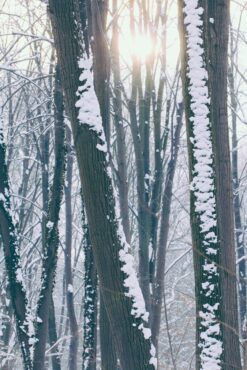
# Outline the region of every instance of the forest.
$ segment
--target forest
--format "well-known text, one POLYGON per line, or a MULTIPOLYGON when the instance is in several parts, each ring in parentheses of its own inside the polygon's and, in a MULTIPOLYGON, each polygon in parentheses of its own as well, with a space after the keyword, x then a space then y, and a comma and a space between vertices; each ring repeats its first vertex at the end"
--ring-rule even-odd
POLYGON ((247 370, 247 212, 247 93, 247 0, 0 0, 0 331, 0 370, 247 370))

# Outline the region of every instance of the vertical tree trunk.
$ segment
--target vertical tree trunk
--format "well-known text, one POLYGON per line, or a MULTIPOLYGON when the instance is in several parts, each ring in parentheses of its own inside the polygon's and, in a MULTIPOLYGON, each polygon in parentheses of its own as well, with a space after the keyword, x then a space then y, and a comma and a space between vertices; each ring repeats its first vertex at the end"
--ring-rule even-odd
POLYGON ((112 9, 114 15, 113 22, 112 40, 111 47, 112 62, 113 84, 114 82, 113 95, 114 123, 116 132, 117 146, 117 162, 118 166, 117 179, 119 194, 120 210, 122 219, 123 227, 127 242, 130 243, 130 225, 129 221, 128 200, 128 187, 127 172, 126 149, 125 131, 124 127, 122 107, 121 80, 120 72, 119 49, 119 39, 118 18, 117 14, 118 10, 118 0, 113 0, 112 9))
POLYGON ((67 308, 69 320, 70 328, 70 332, 71 336, 69 350, 69 370, 77 370, 77 357, 79 336, 78 333, 78 325, 77 323, 74 305, 73 278, 71 262, 72 254, 71 256, 72 244, 72 213, 71 196, 72 186, 73 164, 73 160, 71 148, 71 132, 68 127, 66 131, 67 135, 67 170, 65 190, 65 198, 66 220, 66 227, 65 266, 66 286, 67 308))
POLYGON ((226 0, 218 2, 208 2, 208 11, 205 12, 207 32, 208 63, 209 79, 209 87, 212 105, 211 110, 211 115, 213 131, 213 141, 215 157, 216 173, 216 188, 217 210, 219 222, 220 250, 221 283, 222 289, 223 315, 223 336, 225 353, 224 357, 226 369, 241 369, 238 318, 238 311, 236 287, 236 263, 234 237, 234 230, 232 180, 229 140, 227 100, 228 48, 229 24, 229 12, 230 2, 226 0))
MULTIPOLYGON (((83 370, 96 370, 97 341, 97 300, 98 296, 97 291, 97 273, 93 256, 92 246, 91 244, 89 232, 84 210, 84 204, 83 207, 83 224, 84 238, 85 270, 84 286, 85 291, 84 296, 84 323, 83 328, 84 332, 83 353, 83 370)), ((108 330, 106 334, 106 338, 103 338, 103 343, 101 343, 101 351, 103 351, 104 339, 107 339, 110 335, 109 320, 105 312, 103 315, 106 325, 108 325, 108 330)), ((103 354, 102 359, 108 358, 106 357, 108 356, 103 354)), ((101 307, 104 306, 104 302, 102 302, 101 307)), ((108 347, 106 350, 106 354, 108 354, 108 347)), ((100 331, 102 328, 100 323, 100 325, 100 331)), ((102 332, 101 337, 102 339, 102 332)))
POLYGON ((227 114, 227 57, 229 14, 229 4, 228 0, 217 2, 179 0, 181 27, 182 63, 184 98, 185 102, 189 156, 191 188, 191 218, 195 273, 197 324, 196 368, 200 369, 206 366, 217 369, 241 369, 238 335, 235 258, 235 253, 233 235, 234 228, 233 219, 231 177, 227 114))
POLYGON ((246 296, 247 292, 246 287, 246 262, 245 257, 244 234, 241 217, 240 196, 238 169, 238 148, 237 125, 237 116, 236 112, 238 107, 234 79, 234 57, 233 32, 231 29, 230 48, 230 63, 228 76, 229 82, 231 107, 232 127, 232 167, 233 189, 233 203, 234 209, 235 231, 236 253, 238 260, 237 268, 238 266, 238 293, 240 320, 240 329, 244 352, 244 368, 247 369, 247 338, 246 315, 247 305, 246 296))
POLYGON ((55 163, 53 183, 49 205, 49 210, 46 225, 45 235, 46 241, 43 253, 44 255, 42 265, 41 289, 37 309, 36 338, 39 340, 35 342, 34 352, 33 370, 44 370, 45 352, 48 330, 49 308, 51 303, 52 293, 54 283, 57 260, 58 240, 59 242, 58 227, 59 215, 62 198, 64 179, 64 158, 65 154, 64 139, 65 135, 63 109, 63 99, 60 81, 60 75, 59 68, 57 67, 55 83, 56 83, 54 99, 55 101, 55 163))
POLYGON ((171 157, 168 164, 162 203, 162 211, 160 228, 158 249, 157 258, 157 264, 155 280, 153 297, 152 320, 152 330, 153 342, 157 351, 161 320, 161 311, 165 287, 165 268, 166 250, 168 238, 170 213, 171 208, 173 184, 179 147, 180 135, 182 125, 183 109, 183 105, 181 102, 177 109, 177 123, 174 136, 172 139, 171 150, 171 157))
POLYGON ((61 365, 60 356, 58 353, 58 347, 56 344, 58 340, 56 324, 56 320, 54 302, 53 298, 52 296, 51 300, 49 312, 49 320, 48 324, 49 332, 49 342, 51 347, 53 347, 51 351, 52 358, 51 359, 52 365, 52 369, 55 370, 61 370, 61 365))

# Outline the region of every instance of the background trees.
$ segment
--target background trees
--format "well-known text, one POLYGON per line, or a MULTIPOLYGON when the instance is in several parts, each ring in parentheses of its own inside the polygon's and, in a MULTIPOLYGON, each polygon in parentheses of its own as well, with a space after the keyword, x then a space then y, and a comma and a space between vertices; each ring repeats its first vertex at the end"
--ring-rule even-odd
MULTIPOLYGON (((140 281, 150 313, 150 324, 154 331, 153 338, 159 345, 159 358, 160 368, 173 368, 182 369, 194 367, 194 298, 192 258, 188 215, 189 205, 185 128, 182 124, 181 85, 179 76, 176 3, 172 1, 121 2, 110 2, 106 18, 106 9, 101 13, 102 2, 98 1, 88 2, 80 1, 79 13, 83 30, 85 51, 94 50, 95 84, 97 72, 103 66, 98 62, 105 54, 106 61, 105 78, 100 81, 98 89, 103 87, 102 104, 106 104, 105 125, 109 125, 108 108, 110 112, 110 129, 107 134, 114 187, 119 197, 119 206, 126 238, 130 243, 140 281), (111 67, 109 77, 108 62, 111 67)), ((38 298, 46 231, 48 207, 52 192, 51 188, 54 175, 55 145, 55 120, 54 89, 56 63, 53 39, 45 4, 35 0, 22 2, 17 1, 13 4, 1 2, 3 29, 1 37, 1 96, 2 118, 6 147, 6 159, 10 189, 10 196, 13 212, 18 221, 17 231, 23 277, 33 319, 38 298)), ((88 366, 86 360, 87 349, 91 349, 91 368, 100 367, 100 352, 96 345, 96 327, 100 328, 96 307, 96 292, 90 285, 90 278, 96 283, 95 272, 87 230, 87 215, 82 216, 82 204, 77 162, 75 158, 75 143, 70 141, 68 107, 65 117, 67 143, 67 164, 64 193, 60 213, 58 258, 56 278, 53 294, 54 310, 51 303, 49 327, 50 339, 47 338, 45 363, 48 368, 58 369, 67 365, 78 336, 77 363, 69 366, 81 368, 83 344, 84 348, 84 367, 88 366), (91 311, 93 323, 91 327, 91 344, 83 333, 89 328, 87 321, 91 311), (87 294, 92 295, 92 304, 85 304, 87 294), (84 289, 84 270, 87 270, 84 289), (74 167, 71 173, 71 159, 74 167)), ((246 11, 243 3, 233 6, 232 31, 233 41, 231 69, 234 79, 233 89, 237 102, 232 102, 232 117, 236 114, 237 141, 234 145, 239 151, 239 186, 234 190, 240 199, 241 232, 243 244, 245 239, 245 155, 242 146, 245 142, 244 117, 245 88, 244 71, 241 54, 245 47, 245 34, 242 26, 246 11)), ((14 325, 13 307, 9 302, 9 291, 5 272, 2 268, 0 285, 1 297, 1 367, 21 368, 20 353, 14 325)), ((243 255, 239 255, 240 266, 245 266, 244 249, 243 255)), ((94 174, 92 184, 97 180, 94 174)))

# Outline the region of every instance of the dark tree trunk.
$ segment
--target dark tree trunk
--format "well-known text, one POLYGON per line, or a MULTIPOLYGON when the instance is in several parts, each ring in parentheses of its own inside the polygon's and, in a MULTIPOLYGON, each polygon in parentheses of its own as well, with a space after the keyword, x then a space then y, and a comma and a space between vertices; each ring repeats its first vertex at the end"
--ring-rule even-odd
POLYGON ((102 296, 100 299, 100 335, 101 357, 101 369, 104 370, 108 370, 117 369, 117 358, 114 343, 114 339, 111 333, 109 320, 105 320, 105 317, 107 317, 107 313, 104 304, 102 296), (103 354, 106 353, 106 355, 103 354))
MULTIPOLYGON (((150 356, 151 344, 150 339, 145 339, 143 333, 138 327, 143 323, 141 317, 137 318, 131 315, 133 307, 133 298, 125 296, 128 290, 124 285, 127 275, 121 270, 124 266, 123 245, 119 235, 119 226, 116 218, 115 203, 112 182, 109 172, 106 153, 100 149, 103 143, 96 130, 91 129, 88 121, 78 121, 78 109, 74 106, 77 102, 76 91, 78 91, 81 72, 78 63, 78 58, 84 56, 84 61, 88 62, 86 55, 82 53, 80 41, 80 21, 74 17, 79 14, 78 3, 71 0, 49 0, 50 11, 58 59, 61 64, 63 85, 67 105, 71 120, 74 140, 87 215, 94 256, 100 283, 100 287, 113 334, 115 338, 119 357, 123 369, 136 370, 153 369, 155 360, 150 356), (121 262, 118 256, 121 252, 121 262)), ((88 87, 93 94, 90 84, 85 91, 86 80, 82 77, 80 92, 87 95, 88 87)))
POLYGON ((49 333, 49 339, 50 345, 52 348, 51 352, 52 358, 51 356, 52 368, 54 370, 61 370, 61 365, 60 356, 58 353, 58 347, 57 343, 58 339, 57 333, 56 322, 55 310, 53 297, 51 297, 51 301, 49 311, 49 319, 48 323, 49 333))
POLYGON ((32 370, 32 365, 29 341, 29 332, 28 323, 30 319, 28 310, 26 292, 24 287, 24 283, 22 279, 21 266, 20 260, 18 235, 16 233, 16 226, 14 223, 12 216, 10 198, 10 192, 8 178, 8 174, 6 162, 6 149, 3 136, 2 127, 0 129, 0 209, 0 230, 3 246, 6 269, 8 279, 11 301, 16 321, 17 334, 23 358, 24 370, 32 370))
POLYGON ((73 279, 73 275, 71 262, 72 236, 72 211, 71 196, 72 186, 73 164, 73 160, 71 148, 71 132, 69 128, 67 128, 67 170, 65 190, 65 198, 66 220, 66 235, 65 258, 65 266, 66 286, 67 308, 70 326, 70 330, 71 336, 69 350, 69 370, 77 370, 77 357, 79 336, 78 333, 78 325, 77 323, 74 305, 73 279))
MULTIPOLYGON (((85 291, 84 296, 84 320, 83 329, 84 333, 83 350, 83 370, 96 370, 97 341, 97 303, 98 299, 97 288, 97 273, 94 261, 92 247, 90 239, 89 231, 85 215, 84 207, 82 204, 83 208, 83 221, 84 243, 84 248, 85 260, 84 264, 85 268, 84 287, 85 291)), ((109 326, 109 320, 107 316, 104 316, 105 321, 109 326)), ((106 335, 109 337, 109 330, 106 335)), ((108 355, 108 348, 106 352, 108 355)), ((107 357, 103 355, 103 358, 107 357)), ((100 329, 101 331, 101 324, 100 329)), ((102 346, 101 349, 102 352, 102 346)))
POLYGON ((211 116, 213 128, 213 140, 215 157, 216 173, 216 189, 217 209, 219 221, 220 249, 221 282, 222 288, 223 316, 223 336, 225 353, 224 355, 225 367, 227 370, 236 369, 241 369, 238 317, 238 311, 236 287, 236 263, 234 237, 234 221, 233 204, 232 181, 231 165, 229 143, 228 115, 227 104, 227 89, 228 55, 229 19, 230 4, 229 0, 219 1, 214 1, 208 2, 208 10, 205 12, 207 28, 209 87, 212 105, 211 112, 211 116), (213 25, 209 20, 214 19, 213 25))
MULTIPOLYGON (((238 321, 236 287, 235 252, 233 235, 234 231, 230 157, 227 114, 227 60, 229 13, 229 2, 225 0, 218 2, 200 0, 196 9, 197 18, 201 20, 201 24, 197 23, 195 30, 200 29, 203 40, 199 47, 202 51, 201 56, 201 65, 192 66, 193 58, 193 36, 190 28, 190 23, 194 16, 184 19, 182 13, 186 1, 179 1, 181 26, 183 87, 186 112, 190 173, 190 179, 192 183, 191 198, 191 215, 192 235, 194 256, 197 323, 196 368, 200 370, 204 362, 211 361, 207 354, 212 342, 218 343, 222 349, 218 353, 218 358, 212 353, 215 362, 219 368, 228 370, 241 369, 238 332, 238 321), (199 85, 192 80, 196 77, 193 73, 193 67, 203 68, 206 73, 201 80, 203 84, 203 96, 209 95, 210 100, 204 103, 204 113, 198 111, 197 100, 194 93, 199 85), (204 207, 201 193, 210 197, 213 209, 211 227, 204 227, 203 218, 209 203, 204 207), (201 156, 200 137, 197 127, 193 122, 200 124, 198 117, 202 115, 201 122, 207 122, 207 128, 202 130, 201 134, 206 135, 208 146, 204 153, 205 157, 201 156), (218 327, 217 333, 205 331, 205 317, 210 328, 214 322, 218 327), (191 32, 191 38, 188 42, 186 51, 186 32, 191 32), (206 163, 205 159, 208 155, 208 167, 204 168, 198 165, 206 163), (210 194, 204 192, 210 182, 210 194), (208 334, 212 337, 212 341, 208 341, 208 334), (211 316, 206 316, 209 308, 211 316), (197 10, 202 6, 203 13, 197 10), (213 293, 208 291, 208 288, 212 289, 213 293), (198 187, 202 180, 201 189, 198 187), (215 235, 215 239, 208 237, 215 235), (204 234, 210 231, 212 234, 204 234), (214 267, 210 272, 210 266, 214 267), (212 306, 216 307, 212 312, 212 306)), ((192 10, 188 6, 186 15, 192 10)))
POLYGON ((63 99, 60 81, 60 75, 58 67, 57 70, 55 84, 56 82, 54 99, 55 101, 55 163, 53 185, 51 191, 51 196, 49 204, 49 208, 46 225, 45 235, 46 241, 43 253, 44 253, 42 270, 41 285, 41 289, 37 309, 36 336, 38 340, 35 344, 34 351, 34 361, 33 366, 34 370, 44 370, 45 352, 48 330, 49 309, 51 302, 52 292, 54 283, 57 260, 57 253, 59 242, 58 227, 59 215, 62 198, 64 179, 64 161, 65 151, 64 140, 65 134, 63 110, 63 99))
POLYGON ((127 171, 126 148, 125 132, 124 125, 122 108, 121 79, 120 72, 119 49, 119 38, 118 19, 117 15, 118 9, 118 0, 113 0, 113 12, 114 16, 113 23, 112 42, 111 47, 112 62, 113 84, 114 82, 113 95, 114 123, 116 132, 117 146, 117 162, 118 166, 117 173, 117 181, 119 192, 120 210, 122 219, 123 227, 127 242, 130 243, 130 225, 129 221, 128 200, 128 188, 127 171))
MULTIPOLYGON (((94 84, 95 90, 99 103, 102 120, 102 124, 105 132, 108 149, 110 151, 110 91, 109 87, 110 73, 110 58, 107 40, 106 25, 108 10, 108 1, 94 0, 91 3, 90 13, 91 21, 88 22, 92 24, 92 32, 93 40, 92 44, 93 58, 94 84)), ((108 362, 108 359, 112 358, 116 358, 116 355, 112 357, 112 354, 115 350, 113 339, 110 329, 110 325, 105 308, 101 306, 104 305, 103 300, 100 300, 100 330, 101 356, 102 362, 108 362), (108 346, 103 345, 106 337, 109 337, 108 346), (107 328, 109 331, 107 334, 107 328)), ((116 368, 116 364, 111 363, 112 368, 116 368)))

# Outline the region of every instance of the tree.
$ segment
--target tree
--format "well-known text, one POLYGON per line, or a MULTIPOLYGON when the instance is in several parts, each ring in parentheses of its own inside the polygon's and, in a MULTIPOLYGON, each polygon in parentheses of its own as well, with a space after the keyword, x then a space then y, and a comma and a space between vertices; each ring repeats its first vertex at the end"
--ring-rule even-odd
POLYGON ((78 164, 84 197, 95 261, 99 278, 101 291, 120 359, 121 366, 125 369, 153 369, 156 362, 150 338, 152 334, 145 323, 147 316, 143 299, 132 265, 132 258, 130 254, 117 218, 116 201, 109 167, 107 163, 107 148, 97 99, 94 91, 91 70, 91 63, 81 45, 80 21, 79 16, 79 2, 63 0, 58 1, 50 0, 49 7, 58 59, 61 65, 63 85, 67 107, 70 116, 78 164))
POLYGON ((179 1, 181 34, 183 83, 186 116, 191 188, 191 220, 194 260, 196 293, 197 339, 196 347, 197 355, 196 362, 197 370, 208 366, 219 369, 241 369, 241 365, 238 336, 238 323, 236 285, 233 212, 230 158, 227 112, 227 57, 229 18, 229 1, 216 2, 196 1, 179 1))

